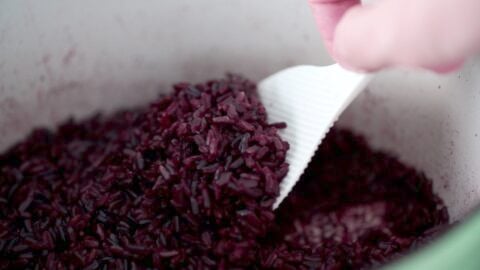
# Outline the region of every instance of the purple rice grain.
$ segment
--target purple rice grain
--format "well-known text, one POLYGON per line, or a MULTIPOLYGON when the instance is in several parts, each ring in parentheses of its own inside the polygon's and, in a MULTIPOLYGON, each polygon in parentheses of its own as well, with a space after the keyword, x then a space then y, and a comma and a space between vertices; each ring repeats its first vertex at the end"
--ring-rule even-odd
POLYGON ((431 183, 422 175, 403 165, 387 155, 370 150, 362 139, 345 131, 331 130, 301 181, 275 214, 271 209, 279 190, 279 184, 289 170, 284 158, 289 146, 278 134, 278 130, 287 127, 284 123, 267 123, 265 107, 257 99, 255 85, 240 77, 231 75, 226 78, 199 84, 179 83, 174 86, 173 94, 160 98, 144 108, 120 112, 108 117, 100 115, 78 122, 71 120, 59 126, 55 132, 44 129, 36 129, 25 139, 0 156, 0 269, 322 269, 354 269, 372 266, 389 261, 392 257, 418 244, 424 232, 431 232, 448 222, 448 213, 439 198, 432 193, 431 183))

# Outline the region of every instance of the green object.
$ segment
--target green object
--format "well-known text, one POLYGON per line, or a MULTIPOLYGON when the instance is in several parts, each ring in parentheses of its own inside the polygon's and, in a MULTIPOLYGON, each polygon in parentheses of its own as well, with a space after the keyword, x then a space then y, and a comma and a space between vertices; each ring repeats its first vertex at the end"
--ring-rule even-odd
POLYGON ((475 214, 458 225, 435 242, 413 254, 382 268, 384 270, 480 270, 480 213, 478 210, 475 214))

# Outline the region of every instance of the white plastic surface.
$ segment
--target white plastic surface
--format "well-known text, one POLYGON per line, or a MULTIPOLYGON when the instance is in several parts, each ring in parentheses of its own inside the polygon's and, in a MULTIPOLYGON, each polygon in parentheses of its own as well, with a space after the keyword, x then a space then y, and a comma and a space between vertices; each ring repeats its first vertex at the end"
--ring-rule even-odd
POLYGON ((300 66, 288 68, 270 76, 259 83, 258 88, 260 97, 268 113, 269 122, 285 122, 288 127, 281 132, 282 137, 289 143, 290 148, 287 154, 286 160, 289 165, 289 172, 280 184, 280 193, 274 205, 274 209, 278 207, 283 200, 290 192, 303 173, 321 142, 339 116, 370 80, 370 76, 347 71, 337 64, 329 66, 320 67, 312 66, 300 66))

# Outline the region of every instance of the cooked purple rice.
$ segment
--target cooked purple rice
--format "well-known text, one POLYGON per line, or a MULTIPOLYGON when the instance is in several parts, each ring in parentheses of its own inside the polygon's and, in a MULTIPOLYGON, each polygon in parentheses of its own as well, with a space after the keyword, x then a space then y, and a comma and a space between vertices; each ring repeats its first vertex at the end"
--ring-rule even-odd
POLYGON ((432 192, 430 183, 425 177, 384 154, 371 151, 361 139, 343 131, 332 131, 325 140, 306 174, 275 215, 271 208, 279 190, 279 183, 289 169, 284 159, 289 145, 279 137, 278 130, 286 126, 282 123, 267 123, 265 109, 257 99, 254 84, 235 75, 224 79, 195 85, 184 83, 175 85, 173 95, 160 98, 147 107, 118 113, 108 117, 99 115, 80 122, 67 121, 54 132, 43 129, 36 130, 0 157, 0 269, 354 269, 383 263, 393 255, 409 249, 424 232, 448 222, 448 214, 442 203, 432 192))

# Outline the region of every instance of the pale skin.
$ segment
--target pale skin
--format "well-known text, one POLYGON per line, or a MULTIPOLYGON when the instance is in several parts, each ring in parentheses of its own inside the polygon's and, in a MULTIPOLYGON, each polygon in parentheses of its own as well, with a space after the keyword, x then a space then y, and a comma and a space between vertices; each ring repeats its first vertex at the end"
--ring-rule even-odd
POLYGON ((480 52, 480 0, 380 0, 373 3, 363 5, 357 0, 309 0, 327 49, 335 60, 345 67, 355 70, 372 72, 391 67, 402 66, 427 69, 441 73, 448 72, 458 69, 468 57, 480 52))

